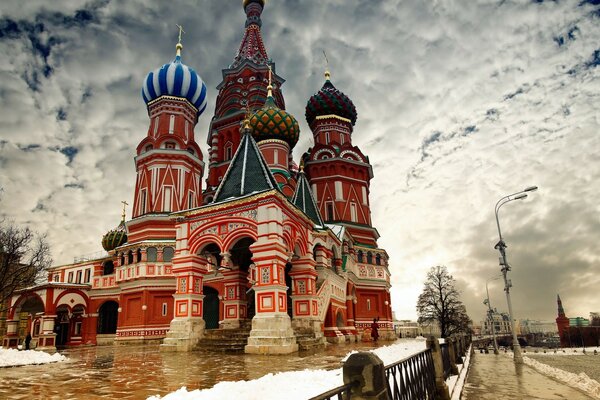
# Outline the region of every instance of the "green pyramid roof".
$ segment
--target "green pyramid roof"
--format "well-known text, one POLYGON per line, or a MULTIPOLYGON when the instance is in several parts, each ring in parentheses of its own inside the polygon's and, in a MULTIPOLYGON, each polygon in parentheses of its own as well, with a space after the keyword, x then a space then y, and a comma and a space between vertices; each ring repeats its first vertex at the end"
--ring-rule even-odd
POLYGON ((249 129, 246 129, 239 146, 222 181, 216 191, 213 203, 220 202, 229 199, 243 197, 250 194, 274 189, 278 189, 278 185, 251 134, 249 129))
POLYGON ((317 226, 325 226, 319 212, 307 179, 302 169, 299 174, 295 192, 292 199, 292 203, 306 214, 317 226))

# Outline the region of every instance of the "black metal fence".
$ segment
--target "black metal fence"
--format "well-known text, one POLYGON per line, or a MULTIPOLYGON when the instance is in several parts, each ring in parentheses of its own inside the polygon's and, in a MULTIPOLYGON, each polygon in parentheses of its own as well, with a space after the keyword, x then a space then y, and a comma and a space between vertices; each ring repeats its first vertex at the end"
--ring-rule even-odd
POLYGON ((313 397, 308 400, 350 400, 351 392, 351 388, 357 383, 352 383, 343 385, 326 392, 314 397, 313 397))
POLYGON ((407 358, 385 367, 385 371, 388 387, 388 397, 393 400, 428 399, 434 399, 436 394, 434 365, 431 350, 428 349, 407 358))
POLYGON ((355 382, 338 387, 314 397, 309 400, 350 400, 354 392, 359 397, 365 394, 376 397, 387 392, 387 398, 394 400, 431 400, 439 398, 449 398, 448 386, 444 383, 452 374, 458 373, 457 364, 461 364, 471 342, 471 338, 467 336, 447 338, 444 343, 439 343, 438 339, 431 337, 427 340, 427 349, 385 367, 380 359, 367 352, 352 355, 344 364, 343 371, 345 381, 355 381, 355 382))

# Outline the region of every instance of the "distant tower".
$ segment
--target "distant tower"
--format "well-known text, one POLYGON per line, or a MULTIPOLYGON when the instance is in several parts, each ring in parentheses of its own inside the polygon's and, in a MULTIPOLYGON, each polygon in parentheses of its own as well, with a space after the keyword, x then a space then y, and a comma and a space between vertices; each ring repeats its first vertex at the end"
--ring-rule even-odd
POLYGON ((306 108, 306 118, 314 137, 314 145, 303 157, 306 172, 321 215, 326 223, 343 224, 357 241, 374 247, 379 236, 376 229, 372 227, 369 194, 370 181, 374 176, 368 159, 357 146, 352 145, 353 127, 358 116, 352 100, 332 84, 329 71, 325 71, 325 85, 309 99, 306 108))
MULTIPOLYGON (((243 5, 246 14, 245 31, 238 51, 231 65, 227 68, 222 70, 223 80, 217 87, 219 91, 216 101, 215 113, 212 118, 207 139, 207 143, 209 147, 208 160, 208 174, 204 196, 204 203, 212 202, 216 190, 224 176, 231 161, 241 141, 240 126, 246 115, 248 110, 254 111, 264 106, 267 99, 267 87, 269 83, 269 66, 273 70, 272 83, 272 102, 280 109, 285 110, 285 104, 280 88, 284 80, 275 74, 275 63, 269 59, 263 41, 261 33, 262 22, 260 18, 264 7, 265 0, 244 0, 243 5)), ((291 148, 285 156, 291 158, 291 148)))
POLYGON ((556 319, 557 326, 560 337, 561 347, 569 346, 568 333, 569 328, 570 324, 569 319, 566 317, 560 296, 557 293, 558 316, 556 319))
POLYGON ((148 74, 144 81, 142 95, 147 105, 150 122, 147 136, 137 145, 137 155, 135 159, 137 176, 132 215, 133 219, 148 214, 158 214, 174 212, 202 205, 202 193, 201 182, 204 166, 201 150, 194 138, 194 128, 200 115, 206 107, 206 86, 198 74, 191 68, 181 62, 181 51, 183 47, 180 41, 176 47, 176 56, 173 61, 148 74))

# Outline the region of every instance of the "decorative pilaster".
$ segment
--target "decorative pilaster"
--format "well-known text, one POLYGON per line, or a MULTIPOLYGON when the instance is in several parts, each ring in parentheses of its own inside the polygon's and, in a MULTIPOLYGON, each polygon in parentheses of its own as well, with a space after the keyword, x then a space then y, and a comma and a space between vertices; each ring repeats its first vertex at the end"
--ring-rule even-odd
POLYGON ((257 273, 257 281, 254 286, 255 295, 256 313, 252 321, 252 329, 245 349, 245 353, 264 354, 288 354, 298 350, 295 336, 291 326, 291 321, 287 313, 287 287, 285 283, 285 266, 288 258, 283 243, 282 212, 279 207, 272 205, 266 205, 258 208, 257 220, 261 222, 258 227, 259 238, 251 247, 257 273))
MULTIPOLYGON (((206 260, 198 255, 189 254, 185 251, 178 248, 178 253, 173 259, 173 273, 176 277, 176 291, 174 295, 174 318, 171 322, 167 336, 160 347, 161 351, 191 351, 204 335, 205 323, 203 317, 203 277, 206 272, 206 260)), ((178 242, 178 247, 183 244, 178 242)))

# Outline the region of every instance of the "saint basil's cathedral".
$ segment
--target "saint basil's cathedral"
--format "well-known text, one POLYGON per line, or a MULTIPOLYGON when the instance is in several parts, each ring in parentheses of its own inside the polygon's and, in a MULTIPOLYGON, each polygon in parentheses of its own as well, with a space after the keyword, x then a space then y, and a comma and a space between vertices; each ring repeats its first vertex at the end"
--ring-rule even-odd
POLYGON ((369 188, 373 173, 368 157, 351 141, 358 112, 350 98, 334 86, 327 71, 324 84, 306 103, 306 118, 315 142, 296 164, 291 153, 299 138, 299 126, 295 117, 286 111, 282 88, 284 81, 267 55, 261 34, 263 0, 245 0, 242 5, 246 14, 245 33, 232 64, 223 70, 207 140, 208 152, 206 159, 194 136, 194 127, 209 101, 205 84, 195 70, 183 63, 181 39, 177 45, 175 60, 148 74, 143 83, 142 94, 150 119, 147 133, 135 150, 136 179, 131 220, 125 220, 125 210, 118 228, 108 232, 101 241, 106 252, 95 259, 49 268, 48 282, 18 292, 11 300, 3 346, 14 347, 30 332, 37 348, 98 344, 160 343, 164 351, 190 351, 231 336, 243 337, 239 352, 267 354, 289 353, 330 342, 369 340, 371 323, 378 317, 381 338, 394 338, 390 294, 390 277, 387 252, 377 246, 378 233, 371 221, 369 188))

